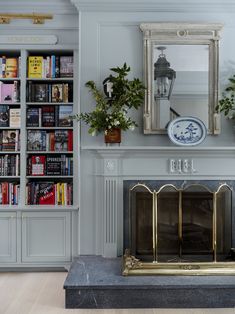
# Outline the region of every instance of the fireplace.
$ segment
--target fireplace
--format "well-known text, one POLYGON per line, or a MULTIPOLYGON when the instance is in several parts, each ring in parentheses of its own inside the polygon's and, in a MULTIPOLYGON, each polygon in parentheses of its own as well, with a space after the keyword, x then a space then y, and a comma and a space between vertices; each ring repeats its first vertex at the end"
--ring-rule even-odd
POLYGON ((185 270, 189 274, 218 274, 235 273, 235 266, 233 246, 233 204, 233 196, 234 181, 227 182, 211 181, 156 181, 152 180, 146 182, 124 181, 124 249, 125 247, 123 274, 185 274, 185 270))

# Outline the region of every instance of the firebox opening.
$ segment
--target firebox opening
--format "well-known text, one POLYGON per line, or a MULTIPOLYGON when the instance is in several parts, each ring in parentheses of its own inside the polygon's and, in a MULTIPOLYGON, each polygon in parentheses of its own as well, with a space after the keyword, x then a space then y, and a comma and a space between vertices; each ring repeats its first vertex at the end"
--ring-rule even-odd
POLYGON ((205 262, 208 263, 232 261, 231 253, 232 243, 232 189, 226 184, 221 184, 215 191, 203 184, 191 184, 183 188, 175 186, 171 184, 164 184, 158 188, 154 188, 145 184, 136 184, 134 187, 129 189, 130 196, 129 209, 129 231, 125 233, 129 235, 129 246, 132 255, 144 262, 167 263, 205 262))

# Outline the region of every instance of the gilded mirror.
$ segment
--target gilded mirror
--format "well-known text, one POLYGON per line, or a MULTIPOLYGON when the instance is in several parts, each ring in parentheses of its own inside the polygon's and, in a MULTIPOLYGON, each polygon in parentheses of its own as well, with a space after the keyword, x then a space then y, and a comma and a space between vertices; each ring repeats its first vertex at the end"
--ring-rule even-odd
POLYGON ((199 24, 177 23, 144 23, 139 26, 143 32, 144 62, 144 73, 146 90, 144 112, 144 134, 164 134, 170 121, 179 116, 190 116, 198 118, 203 121, 207 129, 209 134, 217 134, 220 132, 219 117, 214 111, 218 101, 218 50, 219 32, 222 28, 222 24, 199 24))

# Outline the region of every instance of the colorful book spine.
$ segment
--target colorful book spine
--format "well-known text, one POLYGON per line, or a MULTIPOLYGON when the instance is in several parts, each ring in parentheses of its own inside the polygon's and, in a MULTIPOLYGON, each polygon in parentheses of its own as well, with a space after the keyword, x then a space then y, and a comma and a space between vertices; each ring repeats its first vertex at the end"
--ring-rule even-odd
POLYGON ((41 56, 29 56, 28 59, 28 78, 42 78, 43 76, 43 57, 41 56))

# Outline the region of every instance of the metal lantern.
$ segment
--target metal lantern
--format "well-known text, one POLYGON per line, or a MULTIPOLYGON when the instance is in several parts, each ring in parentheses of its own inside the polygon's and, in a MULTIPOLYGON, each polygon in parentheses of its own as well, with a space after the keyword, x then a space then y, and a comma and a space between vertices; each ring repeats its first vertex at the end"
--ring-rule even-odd
POLYGON ((166 59, 166 55, 162 52, 167 48, 165 47, 160 46, 156 48, 161 51, 161 53, 158 58, 158 59, 154 64, 154 75, 155 89, 155 93, 154 91, 155 98, 159 98, 168 99, 169 101, 172 91, 172 90, 176 76, 176 72, 172 69, 170 68, 170 64, 166 59))

